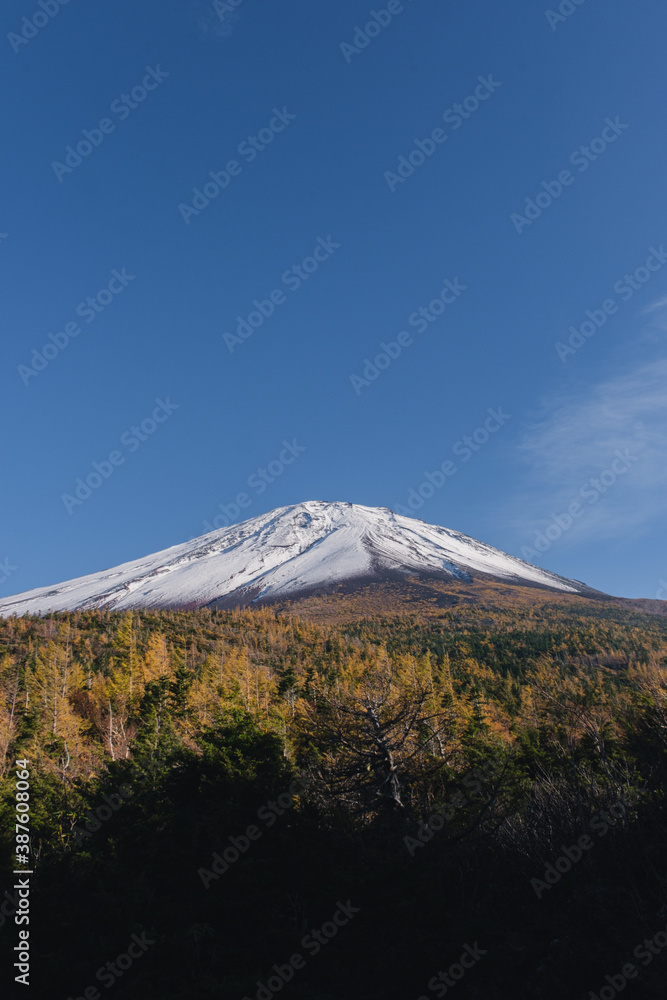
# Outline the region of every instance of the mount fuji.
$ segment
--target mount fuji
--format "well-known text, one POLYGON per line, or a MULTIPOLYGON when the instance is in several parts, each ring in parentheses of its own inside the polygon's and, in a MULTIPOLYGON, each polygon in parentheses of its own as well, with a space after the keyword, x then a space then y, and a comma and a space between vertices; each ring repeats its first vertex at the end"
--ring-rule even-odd
POLYGON ((375 508, 343 502, 311 501, 281 508, 116 567, 51 586, 34 589, 0 601, 0 615, 5 616, 101 608, 113 610, 244 606, 291 598, 345 583, 418 576, 473 583, 476 577, 584 596, 598 594, 582 583, 560 577, 453 530, 398 515, 387 508, 375 508))

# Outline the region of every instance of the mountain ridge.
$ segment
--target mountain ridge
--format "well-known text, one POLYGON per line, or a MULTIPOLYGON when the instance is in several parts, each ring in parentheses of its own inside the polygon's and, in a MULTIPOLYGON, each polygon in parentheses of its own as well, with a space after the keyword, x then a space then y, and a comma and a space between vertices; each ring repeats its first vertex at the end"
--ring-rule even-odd
POLYGON ((508 584, 518 584, 582 596, 600 594, 579 581, 558 576, 454 530, 397 514, 388 508, 376 508, 344 502, 308 501, 280 508, 106 570, 17 594, 0 601, 0 616, 97 608, 116 609, 221 606, 242 606, 272 602, 346 582, 380 580, 395 576, 419 575, 470 584, 479 575, 508 584))

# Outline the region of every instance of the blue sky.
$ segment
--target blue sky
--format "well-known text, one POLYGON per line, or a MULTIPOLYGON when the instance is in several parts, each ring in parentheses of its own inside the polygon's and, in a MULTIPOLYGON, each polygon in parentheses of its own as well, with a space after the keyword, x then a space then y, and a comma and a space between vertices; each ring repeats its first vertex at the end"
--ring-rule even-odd
POLYGON ((199 535, 245 494, 238 520, 305 499, 323 499, 411 509, 424 520, 451 527, 602 590, 628 596, 667 596, 666 479, 667 201, 664 196, 664 3, 646 0, 636 12, 622 0, 544 7, 528 0, 409 0, 371 5, 363 0, 334 4, 253 0, 214 5, 206 0, 69 0, 6 0, 2 14, 3 169, 0 258, 4 281, 3 595, 99 570, 199 535))

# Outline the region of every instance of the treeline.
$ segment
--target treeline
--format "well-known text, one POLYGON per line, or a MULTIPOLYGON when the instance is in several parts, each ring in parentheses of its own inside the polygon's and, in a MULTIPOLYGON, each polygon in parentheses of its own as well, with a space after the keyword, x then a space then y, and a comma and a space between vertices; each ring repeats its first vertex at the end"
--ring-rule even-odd
MULTIPOLYGON (((384 617, 325 627, 271 611, 86 612, 0 621, 0 750, 4 870, 12 871, 12 767, 17 756, 31 760, 31 862, 36 873, 33 940, 40 941, 35 969, 45 996, 82 997, 87 987, 112 988, 120 998, 260 998, 282 991, 295 998, 442 996, 455 982, 458 997, 583 998, 605 986, 641 943, 667 926, 667 754, 667 622, 603 603, 569 608, 456 607, 433 619, 384 617), (104 969, 134 936, 151 943, 121 976, 104 969), (461 980, 444 978, 467 945, 479 957, 461 980)), ((638 967, 635 996, 662 996, 667 978, 667 952, 638 967)), ((9 920, 0 929, 0 949, 8 956, 13 937, 9 920)))

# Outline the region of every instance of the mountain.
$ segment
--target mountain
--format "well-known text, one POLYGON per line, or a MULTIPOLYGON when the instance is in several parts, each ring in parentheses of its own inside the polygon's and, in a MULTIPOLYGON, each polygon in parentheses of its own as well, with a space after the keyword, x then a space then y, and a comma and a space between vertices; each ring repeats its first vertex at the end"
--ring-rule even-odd
POLYGON ((470 583, 479 577, 585 596, 596 593, 582 583, 557 576, 460 533, 393 513, 388 508, 374 508, 347 503, 311 501, 278 509, 131 562, 56 585, 34 589, 0 601, 0 616, 95 608, 115 609, 220 606, 228 607, 282 600, 343 584, 411 577, 433 578, 470 583))

